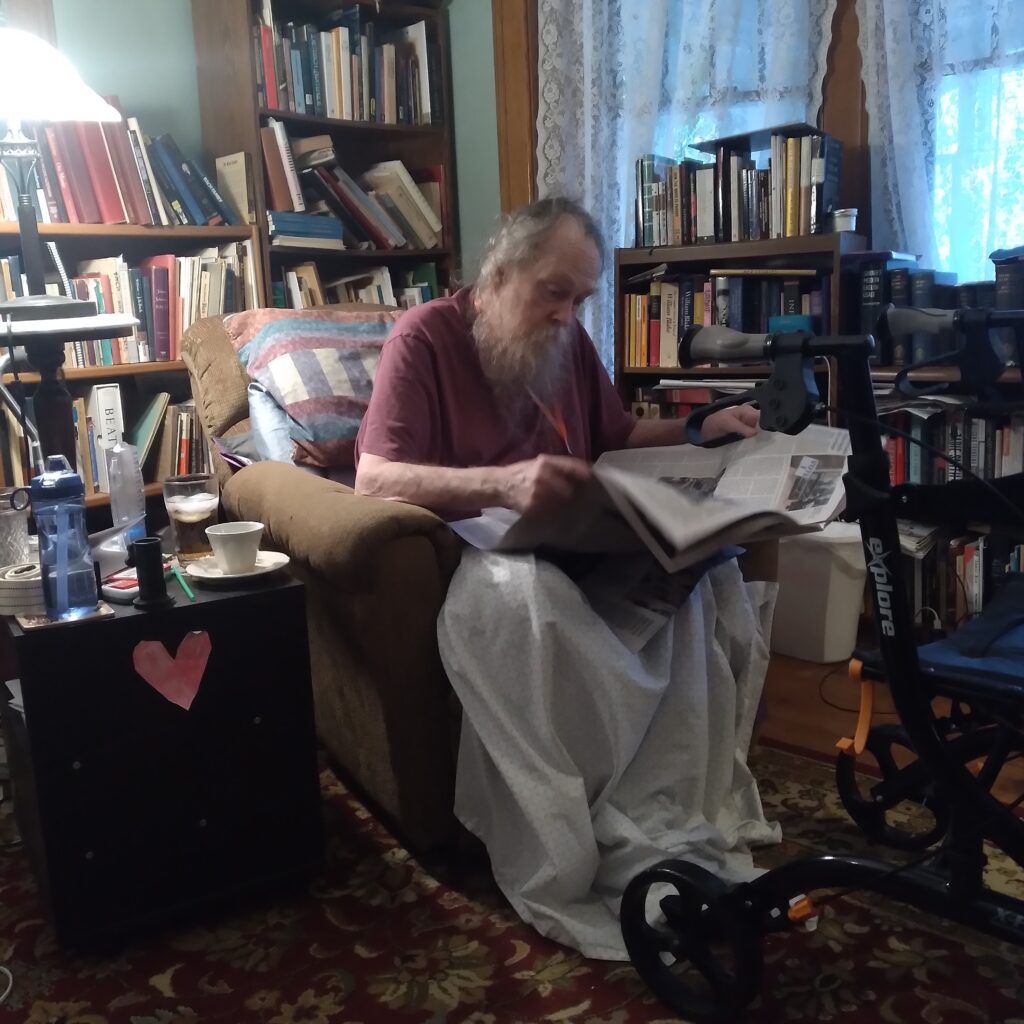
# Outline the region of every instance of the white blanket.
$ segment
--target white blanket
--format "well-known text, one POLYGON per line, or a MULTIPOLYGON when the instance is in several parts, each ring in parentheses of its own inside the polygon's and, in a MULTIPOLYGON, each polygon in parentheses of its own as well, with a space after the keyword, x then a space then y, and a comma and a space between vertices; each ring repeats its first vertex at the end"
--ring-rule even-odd
POLYGON ((598 959, 627 959, 618 924, 618 905, 626 885, 639 871, 668 856, 694 861, 730 881, 754 877, 750 845, 780 841, 779 826, 766 822, 746 757, 767 663, 775 585, 744 582, 734 560, 709 571, 677 614, 637 655, 629 652, 591 608, 581 590, 559 569, 530 555, 502 555, 466 549, 438 621, 441 660, 464 708, 456 787, 456 815, 486 844, 496 881, 521 917, 542 933, 598 959))

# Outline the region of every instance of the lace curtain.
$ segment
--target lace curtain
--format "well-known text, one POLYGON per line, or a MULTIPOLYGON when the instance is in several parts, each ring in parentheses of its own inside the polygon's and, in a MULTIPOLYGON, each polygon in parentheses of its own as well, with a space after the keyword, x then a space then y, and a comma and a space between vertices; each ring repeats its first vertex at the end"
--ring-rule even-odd
POLYGON ((611 365, 613 311, 610 249, 633 245, 634 161, 644 151, 679 158, 691 142, 791 121, 816 121, 836 0, 538 0, 539 59, 538 194, 564 194, 579 199, 604 227, 610 262, 597 292, 581 314, 607 365, 611 365))
POLYGON ((960 280, 992 279, 993 271, 987 255, 994 249, 1024 244, 1024 0, 857 0, 872 163, 872 235, 875 245, 920 254, 925 265, 958 272, 960 280))

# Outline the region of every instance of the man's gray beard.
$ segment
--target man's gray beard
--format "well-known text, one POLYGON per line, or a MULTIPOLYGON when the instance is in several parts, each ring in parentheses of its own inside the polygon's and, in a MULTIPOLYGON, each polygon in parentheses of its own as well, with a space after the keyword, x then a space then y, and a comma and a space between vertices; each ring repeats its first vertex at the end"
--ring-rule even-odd
POLYGON ((477 312, 472 325, 472 331, 483 371, 507 413, 515 420, 524 408, 533 405, 531 394, 545 404, 553 395, 566 374, 571 344, 571 334, 567 326, 549 325, 530 332, 511 334, 504 332, 484 310, 477 312))

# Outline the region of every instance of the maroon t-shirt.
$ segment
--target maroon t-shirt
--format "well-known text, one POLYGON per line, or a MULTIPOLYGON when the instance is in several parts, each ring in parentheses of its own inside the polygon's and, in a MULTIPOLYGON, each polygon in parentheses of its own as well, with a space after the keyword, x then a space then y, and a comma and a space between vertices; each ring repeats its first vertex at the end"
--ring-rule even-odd
MULTIPOLYGON (((568 455, 563 437, 539 408, 530 403, 515 425, 509 423, 482 368, 470 327, 472 304, 470 288, 410 309, 396 324, 383 347, 369 405, 356 440, 356 460, 364 451, 393 461, 458 468, 508 464, 543 454, 568 455)), ((604 451, 623 448, 637 420, 624 409, 586 331, 578 322, 573 329, 572 350, 564 380, 548 404, 549 411, 563 422, 572 455, 592 462, 604 451)))

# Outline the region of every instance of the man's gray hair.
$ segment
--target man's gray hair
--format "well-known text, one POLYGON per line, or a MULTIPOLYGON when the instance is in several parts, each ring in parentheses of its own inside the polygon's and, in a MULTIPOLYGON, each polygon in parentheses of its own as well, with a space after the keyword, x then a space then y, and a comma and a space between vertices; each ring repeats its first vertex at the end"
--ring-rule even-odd
POLYGON ((569 217, 575 220, 587 238, 591 240, 597 249, 603 269, 605 258, 605 248, 600 229, 592 216, 577 201, 564 197, 547 197, 520 208, 508 215, 486 246, 478 275, 477 286, 483 288, 491 284, 499 272, 524 266, 535 260, 547 240, 562 218, 569 217))

